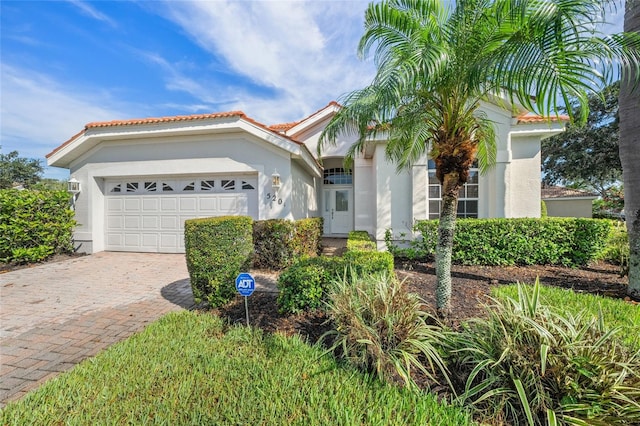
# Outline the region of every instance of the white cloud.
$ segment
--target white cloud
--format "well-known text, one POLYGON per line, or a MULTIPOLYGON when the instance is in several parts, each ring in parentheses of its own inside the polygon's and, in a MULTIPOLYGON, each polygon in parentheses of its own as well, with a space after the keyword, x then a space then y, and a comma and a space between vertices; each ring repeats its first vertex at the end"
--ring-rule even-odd
POLYGON ((77 7, 84 14, 92 18, 106 23, 113 27, 117 27, 117 23, 108 16, 100 12, 87 3, 81 0, 66 0, 70 3, 77 7))
MULTIPOLYGON (((18 151, 21 156, 45 160, 44 156, 83 128, 88 122, 130 117, 126 107, 111 98, 107 92, 87 91, 74 87, 64 87, 46 75, 2 63, 0 70, 2 86, 2 99, 0 103, 0 137, 3 152, 18 151)), ((61 173, 47 172, 47 176, 55 177, 61 173)))
MULTIPOLYGON (((228 1, 196 2, 166 2, 167 17, 176 23, 201 47, 225 61, 232 70, 250 79, 257 84, 274 89, 279 94, 273 99, 264 99, 244 93, 233 93, 236 87, 217 87, 213 90, 199 92, 201 100, 208 102, 212 94, 217 98, 236 99, 239 107, 246 105, 245 112, 256 119, 270 123, 274 122, 296 120, 310 113, 346 92, 359 88, 368 83, 373 75, 373 66, 358 60, 356 56, 357 42, 361 34, 365 2, 292 2, 288 1, 242 2, 228 1)), ((186 82, 176 81, 175 88, 186 82)), ((183 86, 187 92, 194 92, 183 86)))

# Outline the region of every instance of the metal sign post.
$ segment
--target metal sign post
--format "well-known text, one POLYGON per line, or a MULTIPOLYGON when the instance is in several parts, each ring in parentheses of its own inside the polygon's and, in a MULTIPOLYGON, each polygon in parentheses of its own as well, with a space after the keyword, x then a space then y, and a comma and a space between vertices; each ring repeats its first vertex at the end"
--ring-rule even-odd
POLYGON ((240 273, 236 279, 236 288, 240 295, 244 296, 245 302, 245 307, 247 326, 249 326, 248 302, 247 298, 252 295, 255 289, 255 280, 250 274, 246 273, 240 273))

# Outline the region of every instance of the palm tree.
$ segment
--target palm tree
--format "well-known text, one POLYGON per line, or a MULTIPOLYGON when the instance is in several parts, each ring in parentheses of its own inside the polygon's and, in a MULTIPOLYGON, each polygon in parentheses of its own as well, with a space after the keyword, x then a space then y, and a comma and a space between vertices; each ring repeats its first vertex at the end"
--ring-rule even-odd
POLYGON ((332 119, 321 137, 322 144, 334 143, 340 133, 356 133, 359 137, 347 153, 351 159, 373 139, 387 138, 386 156, 400 168, 408 167, 426 153, 435 161, 437 177, 443 188, 436 254, 437 290, 437 305, 440 316, 449 315, 451 288, 451 257, 459 188, 467 181, 471 164, 477 158, 481 172, 495 164, 496 150, 493 124, 478 110, 482 101, 503 99, 506 107, 519 103, 531 111, 546 116, 554 115, 559 104, 569 105, 569 99, 576 98, 582 107, 580 120, 586 119, 589 93, 613 81, 611 66, 621 62, 638 68, 640 39, 638 35, 619 35, 609 38, 600 33, 596 24, 604 19, 603 1, 597 0, 458 0, 454 3, 442 0, 385 0, 377 4, 370 4, 365 13, 365 31, 359 43, 359 54, 366 58, 373 49, 377 72, 371 85, 346 95, 341 101, 343 107, 332 119))
MULTIPOLYGON (((638 77, 636 69, 635 78, 631 72, 624 76, 619 100, 620 132, 619 151, 623 169, 623 177, 625 193, 625 209, 630 247, 628 296, 640 301, 640 122, 639 118, 640 110, 640 90, 633 90, 633 83, 638 77)), ((640 0, 627 0, 624 25, 624 31, 632 33, 640 33, 640 0)))

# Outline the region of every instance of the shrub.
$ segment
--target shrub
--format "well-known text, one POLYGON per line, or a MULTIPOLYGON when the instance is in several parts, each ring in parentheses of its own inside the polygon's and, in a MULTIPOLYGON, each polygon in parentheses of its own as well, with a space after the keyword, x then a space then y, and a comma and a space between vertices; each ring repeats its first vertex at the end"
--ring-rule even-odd
POLYGON ((322 250, 323 217, 318 217, 316 218, 306 218, 295 221, 295 232, 292 243, 294 255, 296 258, 304 256, 316 256, 320 254, 322 250))
POLYGON ((637 424, 640 418, 640 352, 633 352, 616 338, 617 329, 607 329, 600 319, 588 319, 583 315, 560 314, 541 303, 539 282, 530 293, 520 286, 517 298, 502 302, 494 300, 487 319, 476 319, 464 324, 461 332, 449 335, 450 369, 461 402, 470 405, 482 419, 517 425, 522 424, 637 424))
POLYGON ((280 313, 296 313, 308 309, 317 309, 322 307, 325 300, 329 284, 337 277, 344 265, 342 258, 321 256, 319 257, 302 259, 281 273, 278 279, 277 285, 280 290, 277 301, 280 313))
POLYGON ((546 203, 544 200, 541 200, 541 218, 547 218, 548 216, 548 211, 546 203))
POLYGON ((614 221, 605 247, 599 257, 601 259, 620 266, 620 274, 623 275, 628 274, 630 249, 628 235, 625 222, 614 221))
POLYGON ((394 276, 385 273, 359 276, 350 271, 351 275, 337 280, 329 297, 328 312, 336 328, 328 334, 334 334, 336 338, 331 350, 339 349, 341 356, 347 359, 349 363, 366 372, 375 372, 380 379, 394 382, 399 375, 406 385, 416 386, 411 370, 418 370, 435 382, 435 375, 440 371, 446 378, 448 373, 436 345, 445 338, 439 326, 428 325, 435 320, 422 309, 422 303, 417 295, 406 292, 402 283, 394 276))
POLYGON ((294 252, 292 243, 295 233, 295 225, 293 221, 282 219, 273 219, 269 220, 257 221, 253 223, 253 235, 254 249, 253 266, 257 268, 261 268, 278 270, 288 266, 293 262, 294 256, 294 252))
POLYGON ((257 268, 280 270, 289 266, 298 258, 302 256, 317 256, 321 251, 322 218, 300 219, 294 222, 286 219, 273 219, 254 222, 253 229, 254 253, 253 266, 257 268))
POLYGON ((361 251, 377 251, 377 245, 371 238, 369 234, 365 231, 352 231, 348 233, 347 246, 347 250, 350 251, 358 250, 361 251))
POLYGON ((351 269, 357 275, 380 273, 393 274, 393 257, 390 253, 353 251, 347 253, 342 257, 331 257, 321 256, 313 258, 305 258, 297 262, 281 273, 277 284, 280 291, 277 302, 281 313, 296 313, 308 309, 317 309, 322 307, 327 300, 329 290, 332 282, 346 274, 347 269, 351 269))
POLYGON ((253 251, 252 232, 252 218, 245 216, 225 216, 221 217, 186 220, 185 225, 185 242, 186 260, 195 301, 199 303, 204 300, 212 306, 218 306, 230 300, 235 295, 235 279, 240 272, 249 268, 253 251))
POLYGON ((0 190, 0 261, 5 262, 27 263, 41 261, 54 254, 73 252, 72 233, 75 226, 74 213, 70 208, 70 195, 65 191, 0 190))
MULTIPOLYGON (((596 259, 604 246, 611 225, 610 221, 578 218, 551 218, 543 219, 520 218, 518 219, 461 219, 457 221, 453 245, 453 262, 461 264, 476 265, 519 265, 542 264, 582 265, 596 259)), ((409 243, 417 258, 433 259, 437 240, 437 220, 417 221, 414 227, 415 231, 420 232, 421 237, 409 243)), ((404 250, 394 246, 389 238, 388 244, 390 252, 402 256, 404 250)))

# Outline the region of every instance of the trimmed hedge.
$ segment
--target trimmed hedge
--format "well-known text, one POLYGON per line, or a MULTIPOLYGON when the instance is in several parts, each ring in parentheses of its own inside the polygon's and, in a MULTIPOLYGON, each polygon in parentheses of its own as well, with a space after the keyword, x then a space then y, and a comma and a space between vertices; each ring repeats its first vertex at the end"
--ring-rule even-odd
POLYGON ((280 291, 277 302, 281 313, 296 313, 308 309, 315 309, 322 308, 327 300, 329 288, 335 280, 344 276, 349 277, 353 275, 361 276, 366 274, 385 273, 390 276, 394 270, 393 257, 389 252, 355 251, 349 251, 342 257, 328 257, 324 256, 302 259, 284 271, 280 276, 277 284, 280 291))
MULTIPOLYGON (((542 219, 519 218, 515 219, 457 219, 453 247, 453 262, 468 265, 511 265, 556 264, 571 266, 583 265, 598 258, 606 244, 611 228, 610 221, 593 219, 573 218, 548 218, 542 219)), ((416 258, 433 258, 437 240, 438 220, 417 221, 413 230, 420 232, 422 237, 410 242, 410 249, 400 249, 388 240, 387 244, 390 252, 397 256, 407 253, 416 258)))
POLYGON ((249 268, 253 251, 252 228, 253 218, 246 216, 224 216, 211 218, 195 219, 185 221, 185 242, 186 260, 195 301, 198 303, 204 300, 212 306, 219 306, 229 301, 235 294, 235 280, 239 273, 249 268))
POLYGON ((75 225, 74 212, 70 208, 70 195, 65 191, 41 191, 8 189, 0 191, 0 261, 5 262, 26 263, 42 261, 52 255, 63 253, 71 253, 73 249, 72 233, 75 225))
POLYGON ((377 245, 371 238, 367 231, 352 231, 348 233, 347 246, 347 250, 350 251, 356 250, 369 251, 377 251, 377 245))
POLYGON ((254 254, 253 261, 253 266, 257 268, 279 270, 286 268, 293 263, 295 259, 305 256, 317 256, 321 250, 321 239, 323 223, 321 218, 300 219, 294 222, 286 219, 273 219, 254 222, 253 227, 254 254))

